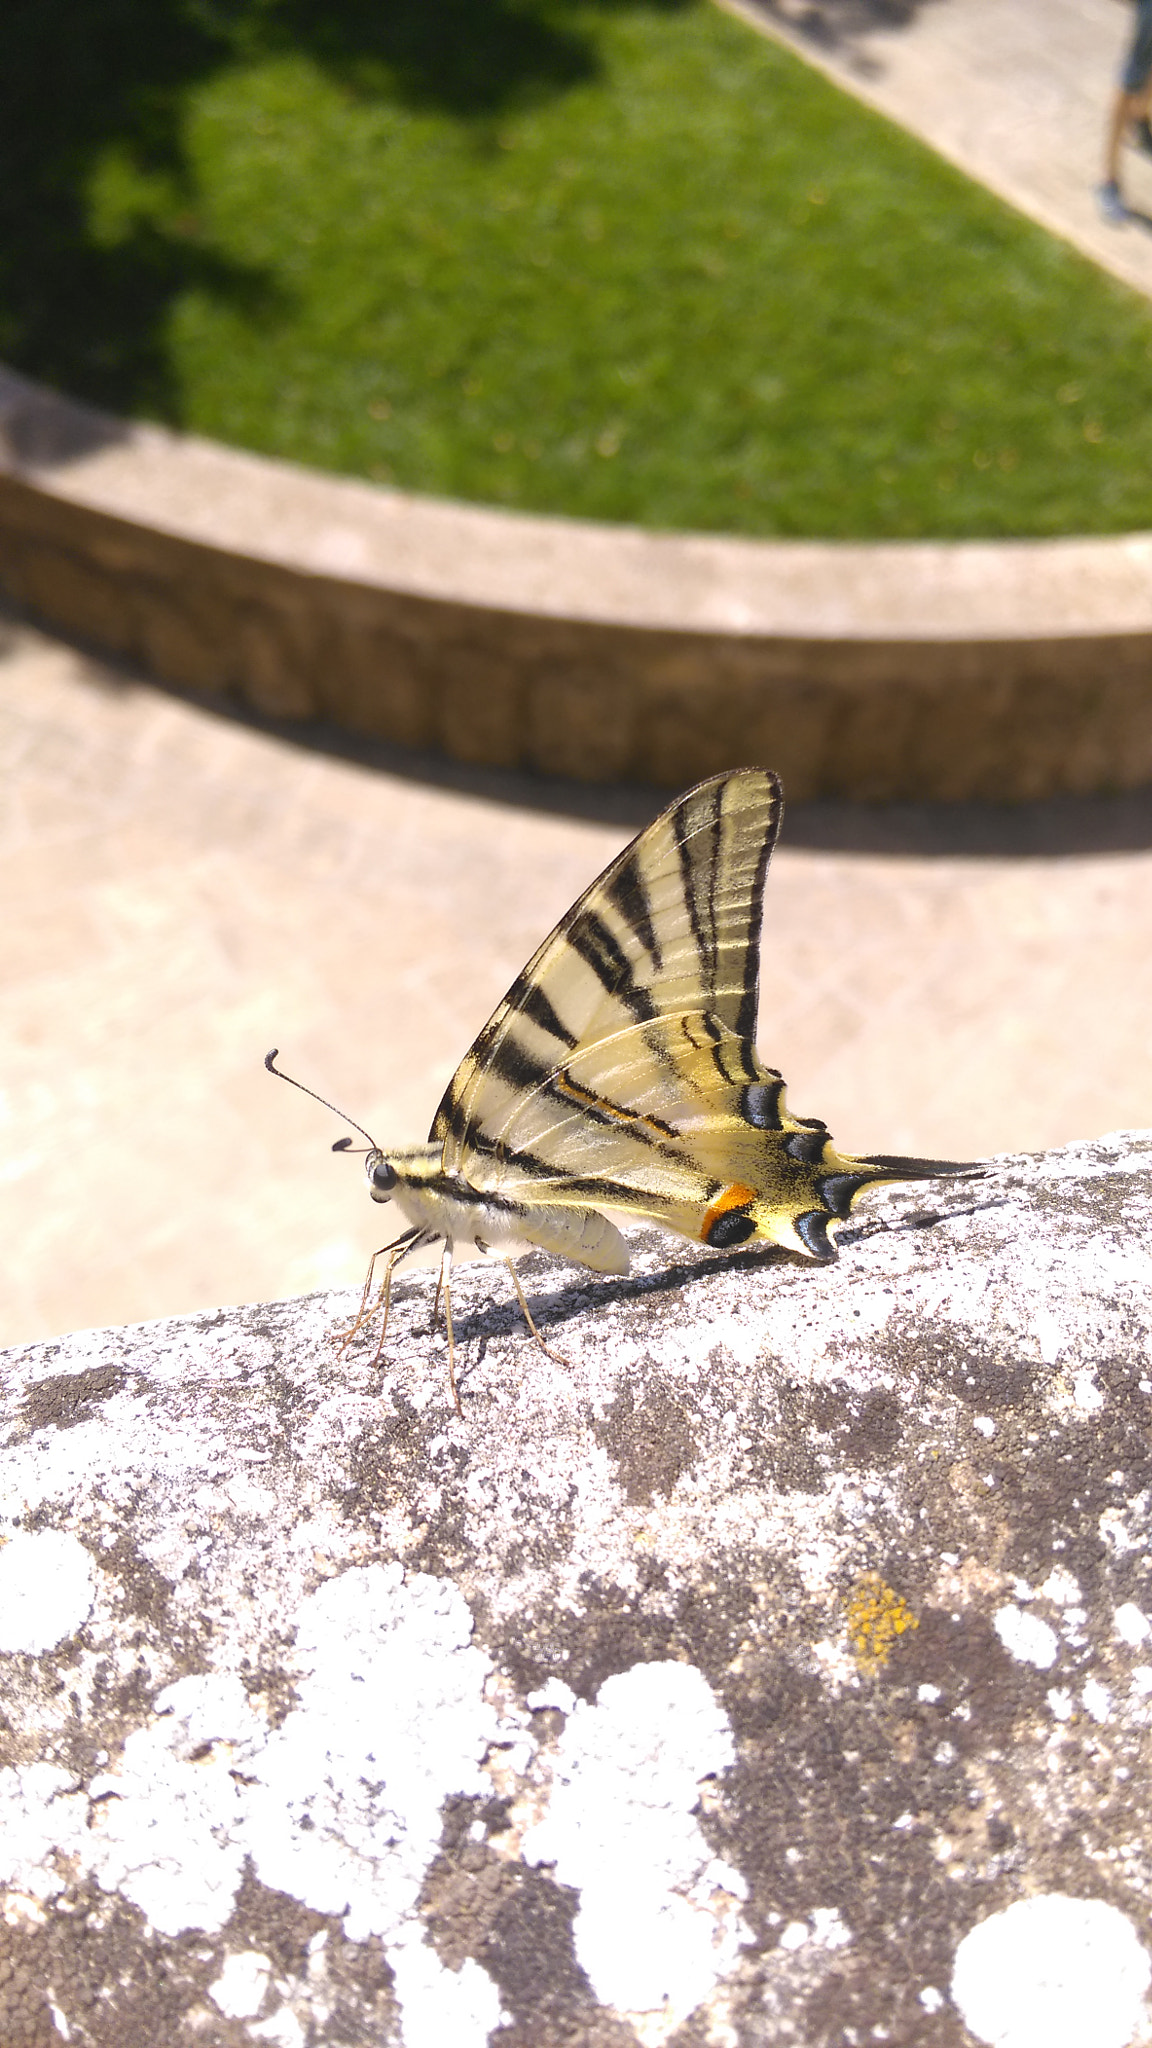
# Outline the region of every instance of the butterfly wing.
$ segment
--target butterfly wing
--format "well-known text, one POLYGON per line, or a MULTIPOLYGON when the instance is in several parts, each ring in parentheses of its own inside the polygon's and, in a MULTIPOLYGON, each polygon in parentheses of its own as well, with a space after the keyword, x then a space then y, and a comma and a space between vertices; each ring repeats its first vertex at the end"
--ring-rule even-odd
POLYGON ((445 1170, 466 1173, 468 1160, 508 1127, 527 1093, 548 1086, 578 1047, 589 1048, 635 1025, 680 1012, 706 1011, 724 1029, 751 1043, 756 1024, 761 906, 768 861, 783 810, 780 783, 769 771, 742 770, 712 778, 686 793, 634 839, 577 901, 532 957, 461 1063, 436 1113, 429 1138, 445 1143, 445 1170))
POLYGON ((870 1180, 911 1177, 889 1170, 896 1162, 855 1162, 834 1152, 823 1124, 789 1116, 780 1074, 762 1065, 754 1047, 763 887, 782 812, 781 784, 769 770, 743 769, 709 779, 686 793, 627 846, 557 925, 515 982, 455 1074, 435 1117, 430 1138, 443 1144, 444 1168, 477 1189, 527 1206, 624 1209, 718 1247, 760 1235, 822 1259, 836 1256, 826 1229, 870 1180))

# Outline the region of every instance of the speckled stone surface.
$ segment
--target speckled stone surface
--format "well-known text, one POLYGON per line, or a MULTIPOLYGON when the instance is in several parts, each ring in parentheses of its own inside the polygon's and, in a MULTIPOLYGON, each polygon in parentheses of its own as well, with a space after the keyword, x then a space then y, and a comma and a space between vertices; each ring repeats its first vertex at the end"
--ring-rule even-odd
POLYGON ((996 1161, 983 1180, 872 1195, 843 1233, 840 1263, 820 1270, 768 1251, 717 1257, 644 1233, 626 1281, 526 1260, 527 1293, 562 1366, 531 1345, 500 1267, 464 1269, 455 1288, 465 1419, 448 1406, 443 1334, 430 1335, 431 1275, 398 1284, 388 1341, 331 1342, 355 1303, 342 1293, 92 1334, 5 1354, 0 1567, 0 2040, 116 2047, 452 2043, 454 2048, 756 2048, 886 2042, 953 2048, 979 2040, 1115 2048, 1146 2039, 1151 1858, 1152 1588, 1147 1548, 1152 1476, 1152 1133, 996 1161))

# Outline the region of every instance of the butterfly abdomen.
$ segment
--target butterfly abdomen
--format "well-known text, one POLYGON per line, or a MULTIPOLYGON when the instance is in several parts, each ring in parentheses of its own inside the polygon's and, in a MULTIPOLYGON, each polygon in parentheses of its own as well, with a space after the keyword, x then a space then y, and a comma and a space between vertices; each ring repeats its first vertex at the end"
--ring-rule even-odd
POLYGON ((474 1187, 461 1176, 444 1172, 440 1147, 430 1145, 392 1154, 386 1164, 389 1171, 387 1190, 374 1186, 375 1198, 394 1201, 410 1225, 454 1248, 474 1248, 505 1258, 535 1247, 606 1273, 626 1273, 630 1267, 627 1243, 611 1221, 589 1208, 525 1201, 474 1187))

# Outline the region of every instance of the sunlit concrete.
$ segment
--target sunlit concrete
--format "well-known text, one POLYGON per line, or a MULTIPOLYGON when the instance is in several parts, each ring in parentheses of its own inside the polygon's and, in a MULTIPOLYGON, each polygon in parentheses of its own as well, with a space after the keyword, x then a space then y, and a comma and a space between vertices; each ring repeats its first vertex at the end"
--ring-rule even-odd
MULTIPOLYGON (((329 1152, 343 1125, 264 1073, 266 1049, 387 1142, 422 1137, 456 1060, 547 928, 660 800, 657 792, 593 791, 441 765, 306 729, 292 739, 202 708, 14 622, 0 654, 0 1112, 4 1134, 0 1218, 7 1273, 0 1303, 0 1343, 357 1280, 388 1216, 368 1202, 357 1164, 329 1152)), ((761 1050, 788 1075, 793 1103, 855 1148, 966 1157, 1152 1123, 1152 798, 1129 796, 1021 808, 795 806, 768 887, 761 1050)))

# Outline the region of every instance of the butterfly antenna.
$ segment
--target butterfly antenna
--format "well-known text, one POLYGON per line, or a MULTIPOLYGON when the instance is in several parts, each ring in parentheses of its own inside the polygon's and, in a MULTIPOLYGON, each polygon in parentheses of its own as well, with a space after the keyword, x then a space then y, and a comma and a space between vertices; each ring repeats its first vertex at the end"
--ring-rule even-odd
MULTIPOLYGON (((319 1096, 317 1092, 289 1076, 274 1064, 278 1056, 278 1048, 274 1048, 266 1054, 264 1062, 266 1070, 307 1094, 348 1123, 367 1139, 372 1151, 377 1152, 381 1149, 366 1130, 325 1098, 319 1096)), ((350 1139, 346 1137, 335 1142, 332 1149, 336 1151, 346 1151, 350 1145, 350 1139)))

